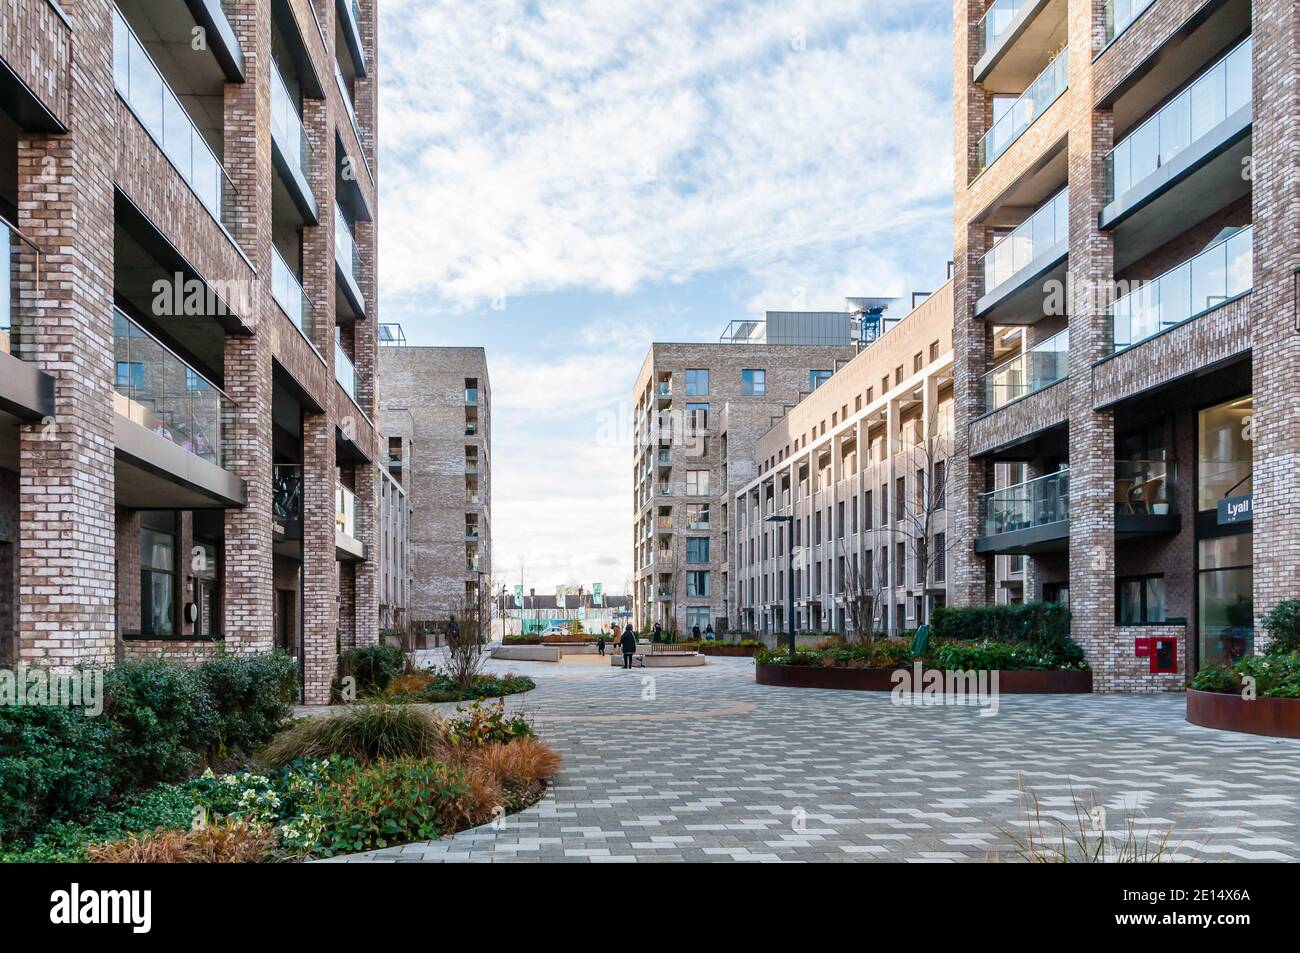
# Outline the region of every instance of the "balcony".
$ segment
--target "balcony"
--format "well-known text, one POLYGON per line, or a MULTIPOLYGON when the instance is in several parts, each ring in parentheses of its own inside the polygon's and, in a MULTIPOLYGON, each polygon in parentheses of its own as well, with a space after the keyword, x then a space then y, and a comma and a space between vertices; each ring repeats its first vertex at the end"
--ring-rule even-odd
POLYGON ((995 242, 983 258, 984 293, 976 304, 975 315, 1000 324, 1030 324, 1042 317, 1042 283, 1049 278, 1064 280, 1069 240, 1069 191, 1066 187, 1032 213, 1021 225, 995 242))
POLYGON ((308 223, 315 225, 319 220, 317 204, 309 183, 312 164, 310 145, 297 105, 277 65, 272 63, 269 71, 270 79, 271 132, 273 161, 300 213, 308 223))
POLYGON ((1113 344, 1116 351, 1128 348, 1214 309, 1251 290, 1253 283, 1253 226, 1248 226, 1219 241, 1193 258, 1115 301, 1111 308, 1113 325, 1113 344))
POLYGON ((1181 525, 1177 502, 1177 471, 1175 462, 1162 459, 1130 459, 1115 461, 1115 518, 1117 535, 1126 536, 1178 533, 1181 525))
POLYGON ((303 468, 301 464, 274 464, 272 468, 272 489, 273 525, 275 536, 288 540, 301 540, 303 536, 303 468))
POLYGON ((344 349, 340 341, 336 339, 334 347, 335 365, 334 369, 335 379, 354 402, 356 401, 356 372, 352 361, 344 349))
POLYGON ((334 68, 336 83, 338 89, 358 143, 362 141, 361 133, 353 101, 352 94, 348 87, 347 82, 336 61, 334 68))
POLYGON ((225 193, 234 191, 221 163, 140 41, 116 6, 113 11, 114 86, 118 94, 210 214, 223 228, 229 230, 223 211, 225 193))
POLYGON ((988 413, 1045 388, 1065 378, 1068 374, 1069 333, 1066 329, 998 366, 983 376, 981 383, 982 411, 988 413))
POLYGON ((361 263, 359 251, 352 229, 337 202, 334 207, 335 217, 334 242, 335 250, 336 276, 345 301, 339 301, 340 309, 345 303, 351 310, 340 310, 341 316, 355 318, 365 318, 365 302, 358 280, 361 270, 361 263))
POLYGON ((224 392, 187 364, 120 310, 115 310, 114 321, 115 394, 114 407, 117 412, 203 460, 224 468, 232 462, 235 404, 224 392))
POLYGON ((659 496, 671 496, 672 491, 670 483, 659 483, 657 492, 659 496))
POLYGON ((980 537, 975 540, 975 552, 980 553, 1032 553, 1064 549, 1068 541, 1069 497, 1069 470, 1064 470, 979 496, 980 537))
POLYGON ((671 401, 672 397, 672 385, 670 381, 660 381, 657 386, 656 393, 656 398, 658 402, 663 403, 671 401))
POLYGON ((118 503, 123 506, 181 508, 243 505, 246 500, 242 481, 227 469, 233 465, 236 404, 224 392, 119 309, 114 309, 115 410, 117 417, 114 433, 117 456, 118 503))
POLYGON ((1068 47, 1063 49, 984 135, 978 143, 977 171, 982 172, 1007 150, 1032 123, 1047 110, 1068 87, 1068 47))
POLYGON ((311 344, 314 330, 311 305, 297 277, 274 246, 272 246, 272 295, 277 304, 303 335, 306 340, 311 344))
POLYGON ((336 0, 336 9, 337 21, 357 73, 363 76, 367 73, 361 32, 361 15, 357 0, 336 0))
POLYGON ((1120 270, 1249 192, 1251 183, 1243 173, 1243 164, 1251 152, 1252 100, 1251 38, 1247 38, 1117 143, 1105 160, 1106 205, 1100 216, 1100 228, 1115 230, 1115 268, 1120 270))
POLYGON ((1058 49, 1065 40, 1067 0, 995 0, 976 27, 977 59, 972 70, 973 80, 992 92, 1005 92, 1024 89, 1041 67, 1042 51, 1058 49))
POLYGON ((9 415, 23 420, 34 421, 54 416, 54 379, 34 365, 22 359, 21 331, 13 326, 12 299, 13 272, 17 264, 18 243, 24 243, 37 250, 31 242, 7 222, 0 218, 0 252, 4 256, 0 268, 0 418, 9 415))
POLYGON ((335 533, 336 557, 348 561, 366 559, 366 545, 357 539, 356 508, 356 499, 352 491, 340 483, 336 483, 336 524, 335 533))
POLYGON ((1103 11, 1104 21, 1103 30, 1104 41, 1107 45, 1127 29, 1151 4, 1154 0, 1105 0, 1103 11))
POLYGON ((656 461, 656 465, 661 468, 668 468, 672 466, 671 452, 667 450, 662 449, 657 452, 656 461))

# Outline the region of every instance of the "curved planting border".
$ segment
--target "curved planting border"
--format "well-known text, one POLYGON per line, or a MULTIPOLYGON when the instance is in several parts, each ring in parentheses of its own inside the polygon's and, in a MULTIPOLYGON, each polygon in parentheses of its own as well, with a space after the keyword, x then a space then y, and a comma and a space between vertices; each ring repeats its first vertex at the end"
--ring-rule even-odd
POLYGON ((1187 692, 1186 721, 1202 727, 1277 737, 1300 739, 1300 699, 1270 698, 1245 699, 1236 694, 1198 691, 1190 688, 1187 692))
MULTIPOLYGON (((787 687, 890 692, 894 687, 893 675, 897 668, 843 668, 778 664, 757 664, 755 681, 759 684, 787 687)), ((1092 674, 1090 670, 1026 670, 999 670, 998 675, 998 692, 1004 694, 1061 694, 1092 693, 1092 674)))

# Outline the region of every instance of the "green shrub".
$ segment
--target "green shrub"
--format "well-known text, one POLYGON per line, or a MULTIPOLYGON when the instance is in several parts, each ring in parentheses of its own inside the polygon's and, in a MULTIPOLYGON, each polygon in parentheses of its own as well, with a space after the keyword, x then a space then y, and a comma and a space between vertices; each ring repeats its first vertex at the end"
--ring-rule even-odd
POLYGON ((532 727, 523 715, 507 715, 502 701, 498 700, 495 704, 484 707, 478 700, 465 707, 458 707, 456 715, 439 723, 438 728, 447 749, 468 748, 478 748, 493 742, 508 743, 516 739, 536 737, 532 727))
POLYGON ((967 643, 963 642, 941 643, 933 649, 931 655, 934 666, 945 670, 978 671, 1038 669, 1056 669, 1070 667, 1051 654, 1044 654, 1025 644, 998 642, 967 643))
POLYGON ((965 607, 937 606, 932 614, 931 635, 933 639, 978 642, 1023 642, 1067 658, 1074 658, 1077 648, 1070 635, 1070 615, 1067 607, 1053 602, 1032 602, 1030 603, 965 607))
POLYGON ((128 662, 109 671, 104 678, 105 714, 111 725, 114 791, 128 791, 186 776, 200 763, 201 754, 220 746, 220 722, 211 700, 194 670, 159 660, 128 662))
POLYGON ((78 710, 47 706, 7 706, 0 709, 0 842, 27 836, 52 818, 63 819, 84 816, 108 799, 112 792, 113 759, 108 722, 102 718, 88 717, 78 710))
POLYGON ((1285 655, 1300 651, 1300 599, 1280 601, 1264 618, 1263 626, 1269 634, 1268 655, 1285 655))
POLYGON ((43 828, 28 845, 0 855, 0 862, 82 863, 87 861, 87 848, 92 845, 143 834, 160 829, 184 830, 190 827, 193 819, 193 800, 185 786, 165 784, 127 798, 115 809, 94 814, 84 823, 55 820, 43 828))
POLYGON ((196 669, 196 674, 210 701, 215 719, 216 744, 209 754, 224 754, 230 751, 250 753, 265 744, 291 715, 293 702, 298 698, 298 676, 296 664, 285 653, 277 653, 244 657, 225 656, 205 663, 196 669))
POLYGON ((434 756, 441 748, 440 734, 433 718, 425 711, 409 706, 380 703, 364 703, 349 706, 326 716, 303 719, 278 735, 257 755, 257 762, 264 767, 279 768, 300 758, 321 759, 334 755, 367 763, 385 759, 434 756))
POLYGON ((437 838, 443 829, 454 827, 454 807, 470 797, 470 788, 461 770, 438 762, 404 759, 377 763, 363 768, 320 790, 307 812, 321 825, 314 853, 320 857, 386 847, 390 845, 437 838))
POLYGON ((527 677, 510 674, 500 677, 485 675, 477 676, 474 680, 470 691, 466 692, 448 675, 440 673, 425 690, 423 700, 430 702, 448 702, 500 697, 530 691, 536 687, 535 681, 527 677))
POLYGON ((405 667, 405 656, 399 646, 377 644, 350 649, 341 654, 339 660, 339 671, 341 676, 355 677, 358 696, 381 693, 396 674, 401 674, 405 667))
POLYGON ((1213 666, 1202 669, 1192 680, 1191 687, 1202 691, 1236 693, 1242 690, 1244 678, 1250 677, 1255 680, 1254 689, 1257 697, 1300 699, 1300 651, 1286 654, 1246 655, 1231 665, 1213 666))

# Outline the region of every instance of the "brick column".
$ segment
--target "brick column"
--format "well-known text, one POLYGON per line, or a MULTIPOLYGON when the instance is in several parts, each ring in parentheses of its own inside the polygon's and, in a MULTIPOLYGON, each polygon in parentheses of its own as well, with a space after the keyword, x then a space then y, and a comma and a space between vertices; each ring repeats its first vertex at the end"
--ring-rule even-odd
POLYGON ((303 662, 305 701, 309 704, 328 704, 330 683, 337 673, 337 634, 339 623, 338 587, 339 575, 335 551, 335 428, 332 420, 324 413, 304 416, 304 456, 303 625, 303 662))
POLYGON ((232 0, 226 11, 244 52, 246 83, 225 86, 225 168, 236 190, 227 201, 233 220, 235 237, 262 277, 251 289, 248 320, 256 332, 251 336, 228 336, 225 348, 225 389, 237 405, 233 429, 234 451, 231 469, 246 481, 247 506, 226 511, 224 532, 223 629, 227 649, 237 652, 269 651, 273 644, 272 467, 272 300, 270 296, 272 180, 270 132, 270 0, 232 0))
MULTIPOLYGON (((954 316, 954 427, 959 440, 970 431, 970 423, 980 414, 979 383, 990 362, 987 327, 974 317, 974 307, 983 287, 978 269, 985 242, 984 227, 968 224, 976 211, 967 200, 967 187, 976 166, 978 144, 988 120, 991 107, 987 93, 971 81, 973 64, 978 60, 976 28, 986 5, 982 0, 955 0, 953 17, 954 43, 954 275, 953 294, 954 316)), ((950 605, 979 605, 986 602, 990 562, 974 553, 973 542, 979 534, 978 496, 989 488, 986 465, 964 453, 954 453, 950 468, 948 500, 953 537, 947 591, 950 605)))
POLYGON ((366 559, 355 564, 354 575, 353 611, 354 615, 353 632, 356 646, 372 645, 378 642, 378 580, 380 537, 378 522, 378 473, 375 464, 358 464, 355 471, 357 537, 366 547, 366 559))
POLYGON ((17 133, 18 226, 42 249, 38 289, 35 254, 20 244, 15 275, 14 325, 20 355, 56 378, 54 417, 19 427, 17 654, 21 658, 63 666, 112 664, 115 648, 115 491, 113 418, 113 170, 117 102, 113 95, 111 4, 108 0, 72 0, 64 5, 80 37, 101 37, 101 42, 80 42, 68 79, 68 134, 17 133))
POLYGON ((1254 0, 1253 11, 1254 180, 1251 199, 1254 228, 1253 290, 1251 302, 1253 391, 1254 605, 1256 616, 1256 651, 1262 651, 1266 636, 1259 621, 1279 600, 1300 598, 1300 499, 1296 491, 1300 459, 1300 310, 1294 268, 1300 264, 1300 166, 1300 130, 1295 121, 1300 112, 1300 92, 1295 71, 1300 60, 1300 23, 1292 0, 1254 0))
POLYGON ((1114 413, 1093 411, 1092 365, 1111 351, 1112 332, 1106 293, 1113 281, 1113 244, 1111 234, 1098 229, 1098 215, 1105 203, 1103 158, 1112 145, 1113 127, 1110 112, 1089 110, 1093 95, 1090 51, 1102 11, 1100 2, 1071 3, 1068 27, 1070 49, 1069 94, 1074 101, 1069 131, 1069 311, 1070 315, 1069 394, 1070 533, 1069 540, 1070 601, 1072 608, 1072 634, 1094 669, 1094 690, 1115 690, 1114 649, 1114 413))

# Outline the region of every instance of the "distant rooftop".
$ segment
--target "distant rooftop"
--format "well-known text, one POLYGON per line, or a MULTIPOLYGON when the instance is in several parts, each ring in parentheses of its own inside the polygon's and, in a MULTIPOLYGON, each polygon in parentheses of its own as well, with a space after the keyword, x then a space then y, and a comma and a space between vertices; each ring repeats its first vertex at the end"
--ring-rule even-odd
POLYGON ((767 311, 763 320, 745 319, 731 321, 718 340, 721 344, 867 346, 896 324, 928 296, 929 292, 915 292, 908 297, 851 297, 845 299, 846 311, 767 311))

